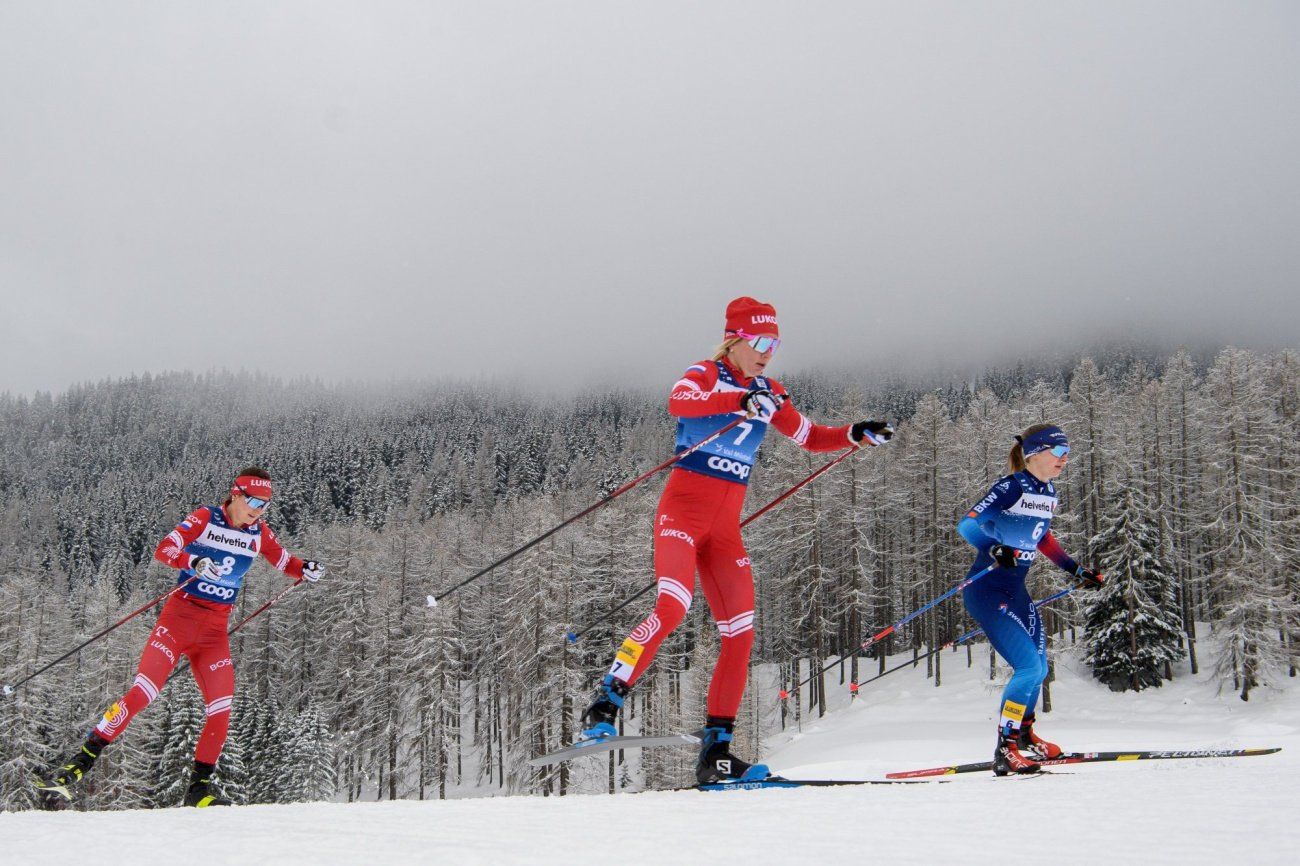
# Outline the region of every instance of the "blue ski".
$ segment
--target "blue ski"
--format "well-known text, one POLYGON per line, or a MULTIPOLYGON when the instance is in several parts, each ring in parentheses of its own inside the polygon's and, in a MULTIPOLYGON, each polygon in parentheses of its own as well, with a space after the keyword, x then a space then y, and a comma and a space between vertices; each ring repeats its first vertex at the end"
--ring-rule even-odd
POLYGON ((872 780, 796 780, 779 777, 772 777, 763 780, 710 783, 687 787, 678 790, 724 791, 739 790, 777 789, 786 788, 901 784, 916 783, 903 780, 878 779, 872 780))
POLYGON ((587 755, 601 754, 614 750, 623 749, 689 745, 699 746, 700 738, 692 734, 676 734, 667 736, 616 736, 589 740, 529 760, 528 765, 535 767, 542 767, 587 755))

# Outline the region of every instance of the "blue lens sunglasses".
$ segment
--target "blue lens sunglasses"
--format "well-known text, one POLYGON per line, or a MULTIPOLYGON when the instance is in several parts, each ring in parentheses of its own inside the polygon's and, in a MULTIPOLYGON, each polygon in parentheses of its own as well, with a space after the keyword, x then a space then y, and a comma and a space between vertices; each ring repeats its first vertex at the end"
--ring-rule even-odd
POLYGON ((754 350, 760 354, 764 354, 776 350, 780 344, 780 339, 775 337, 756 336, 740 331, 734 331, 735 334, 745 340, 754 350))
POLYGON ((236 485, 237 489, 244 495, 248 506, 254 510, 260 510, 266 508, 269 504, 271 500, 253 496, 250 494, 240 485, 236 485))

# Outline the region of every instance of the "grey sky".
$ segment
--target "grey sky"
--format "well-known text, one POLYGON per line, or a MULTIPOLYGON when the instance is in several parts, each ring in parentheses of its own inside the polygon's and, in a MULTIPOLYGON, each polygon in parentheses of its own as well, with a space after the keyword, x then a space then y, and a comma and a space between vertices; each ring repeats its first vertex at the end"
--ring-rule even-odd
POLYGON ((1300 333, 1300 3, 1194 3, 546 2, 52 3, 7 1, 0 14, 0 391, 26 392, 134 372, 222 367, 359 379, 496 376, 565 384, 668 381, 718 341, 725 301, 746 293, 777 304, 785 339, 775 370, 874 361, 896 351, 907 361, 987 358, 1125 331, 1294 346, 1300 333))

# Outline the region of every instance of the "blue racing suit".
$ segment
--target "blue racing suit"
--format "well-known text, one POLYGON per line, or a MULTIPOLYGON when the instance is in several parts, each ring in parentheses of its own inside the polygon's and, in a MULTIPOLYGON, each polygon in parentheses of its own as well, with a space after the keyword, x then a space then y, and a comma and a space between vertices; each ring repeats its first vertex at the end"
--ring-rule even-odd
POLYGON ((1025 578, 1039 550, 1061 568, 1073 574, 1079 568, 1050 533, 1050 524, 1058 503, 1055 487, 1025 470, 999 479, 979 502, 958 522, 957 530, 978 552, 968 577, 992 566, 992 570, 962 591, 966 608, 987 634, 992 646, 1015 670, 1004 691, 1000 727, 1004 732, 1018 730, 1025 716, 1032 716, 1047 674, 1046 637, 1035 606, 1025 586, 1025 578), (1012 569, 998 566, 988 551, 998 543, 1017 550, 1017 564, 1012 569))

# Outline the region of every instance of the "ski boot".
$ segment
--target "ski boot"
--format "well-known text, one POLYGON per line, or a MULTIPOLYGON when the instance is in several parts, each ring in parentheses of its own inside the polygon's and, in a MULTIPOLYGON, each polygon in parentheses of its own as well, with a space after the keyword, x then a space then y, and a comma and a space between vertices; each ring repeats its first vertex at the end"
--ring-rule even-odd
POLYGON ((618 713, 623 706, 624 698, 628 692, 628 686, 611 674, 607 674, 602 681, 595 700, 584 713, 581 720, 586 726, 581 732, 575 745, 579 746, 604 740, 617 735, 616 721, 618 713))
POLYGON ((201 808, 215 806, 232 806, 231 801, 222 796, 211 780, 216 765, 199 762, 196 759, 191 780, 183 801, 183 806, 201 808))
POLYGON ((734 782, 762 781, 771 777, 770 769, 764 764, 750 764, 734 756, 729 750, 733 738, 734 720, 709 717, 701 734, 702 748, 696 768, 697 780, 700 785, 734 782))
POLYGON ((1021 751, 1018 730, 1000 731, 993 759, 993 771, 996 776, 1005 776, 1011 774, 1031 774, 1039 772, 1041 768, 1032 755, 1021 751))
POLYGON ((48 809, 59 809, 64 807, 73 799, 71 790, 91 768, 101 752, 109 743, 93 730, 80 750, 68 763, 33 781, 34 786, 40 791, 44 807, 48 809))
POLYGON ((1031 714, 1025 716, 1020 727, 1017 742, 1017 746, 1021 752, 1030 754, 1034 759, 1041 761, 1056 758, 1062 754, 1062 750, 1058 745, 1042 739, 1035 734, 1033 730, 1035 716, 1031 714))

